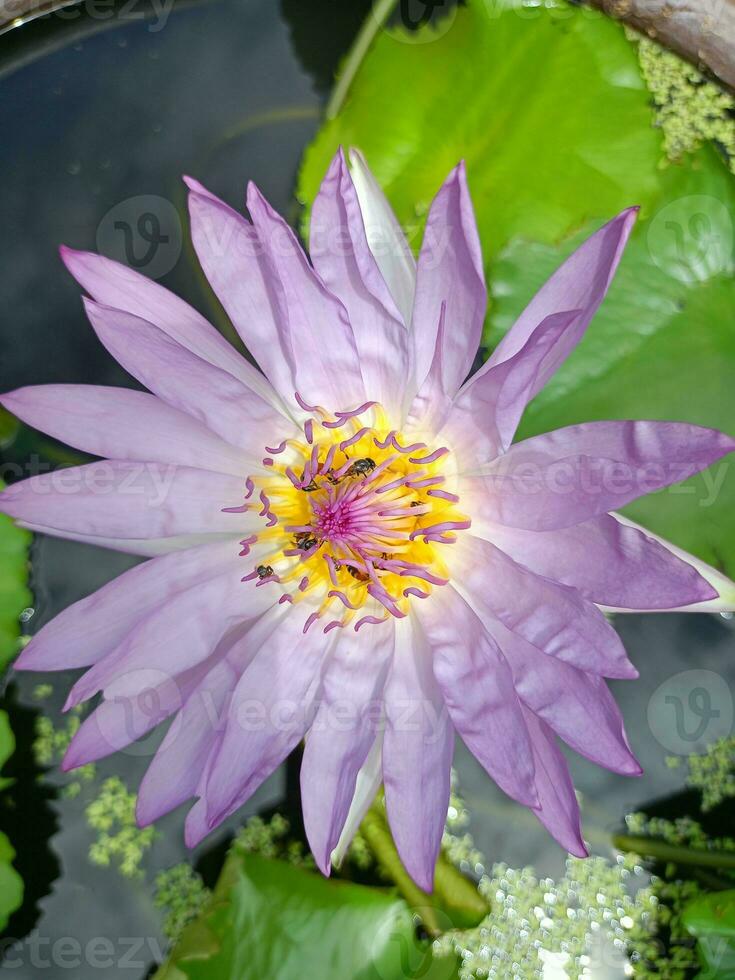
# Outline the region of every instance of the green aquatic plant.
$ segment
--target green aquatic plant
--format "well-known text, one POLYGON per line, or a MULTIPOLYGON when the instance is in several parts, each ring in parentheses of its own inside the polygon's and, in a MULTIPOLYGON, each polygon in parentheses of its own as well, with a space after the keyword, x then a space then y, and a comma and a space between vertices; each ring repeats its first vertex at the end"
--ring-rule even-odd
POLYGON ((129 791, 123 781, 117 777, 110 777, 104 781, 97 797, 87 807, 85 811, 88 825, 97 832, 97 840, 90 846, 89 857, 92 863, 102 866, 116 865, 125 877, 141 879, 144 875, 141 865, 157 834, 153 826, 141 829, 136 824, 135 816, 136 794, 129 791))
MULTIPOLYGON (((71 741, 81 725, 82 707, 76 707, 71 710, 67 719, 59 727, 55 726, 51 717, 40 714, 35 719, 35 736, 32 749, 37 764, 42 767, 56 765, 63 757, 71 741)), ((97 769, 93 762, 74 770, 74 778, 70 778, 63 786, 62 795, 68 798, 75 798, 79 795, 84 784, 90 783, 96 778, 97 769)), ((48 695, 43 690, 38 694, 39 690, 51 685, 39 685, 34 692, 35 700, 42 700, 48 695)))
POLYGON ((176 942, 184 928, 199 915, 211 896, 211 892, 205 885, 200 875, 185 861, 157 874, 154 883, 154 905, 165 911, 163 926, 163 932, 172 943, 176 942))
POLYGON ((254 853, 266 858, 284 860, 295 866, 314 870, 316 866, 313 859, 301 841, 290 836, 290 825, 287 818, 276 812, 268 821, 256 816, 249 818, 239 831, 234 842, 234 848, 242 853, 254 853))
MULTIPOLYGON (((735 797, 735 736, 728 736, 720 739, 708 746, 704 753, 689 755, 686 760, 688 769, 686 786, 700 790, 702 797, 701 805, 703 812, 707 812, 726 799, 735 797)), ((673 767, 680 765, 680 757, 671 757, 666 761, 673 767)))
POLYGON ((710 140, 719 144, 728 156, 731 168, 735 168, 735 98, 716 83, 707 79, 695 68, 654 41, 629 30, 629 36, 637 42, 641 72, 652 96, 655 112, 655 123, 663 132, 665 154, 670 161, 679 161, 685 154, 695 152, 703 142, 710 140))

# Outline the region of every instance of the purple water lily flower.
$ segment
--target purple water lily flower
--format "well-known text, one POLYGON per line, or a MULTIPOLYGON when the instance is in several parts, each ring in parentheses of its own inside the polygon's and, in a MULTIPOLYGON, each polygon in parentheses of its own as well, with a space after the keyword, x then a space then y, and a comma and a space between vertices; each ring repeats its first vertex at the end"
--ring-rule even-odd
POLYGON ((585 855, 577 801, 557 736, 585 757, 617 773, 640 773, 605 679, 637 676, 603 610, 733 609, 735 586, 713 569, 610 512, 639 496, 698 472, 735 448, 733 438, 683 422, 615 421, 576 425, 512 444, 524 408, 579 342, 607 289, 636 216, 627 209, 586 241, 541 289, 483 367, 466 381, 478 349, 486 306, 483 262, 463 164, 450 174, 431 206, 420 256, 416 263, 390 207, 359 153, 337 154, 313 206, 310 263, 290 229, 250 184, 245 219, 193 180, 187 180, 194 247, 207 278, 262 373, 241 357, 201 315, 160 286, 105 258, 63 248, 63 261, 88 295, 84 305, 99 339, 149 392, 70 384, 24 388, 3 396, 1 403, 27 423, 103 460, 18 482, 0 496, 0 506, 26 528, 149 557, 41 628, 15 664, 35 671, 88 668, 70 691, 68 707, 103 695, 68 747, 65 770, 121 750, 165 718, 176 716, 139 787, 138 820, 145 825, 193 797, 185 837, 193 846, 245 801, 304 738, 301 778, 305 826, 315 859, 324 873, 340 858, 382 782, 389 823, 404 864, 418 885, 430 891, 448 804, 455 730, 505 793, 534 812, 565 850, 585 855))

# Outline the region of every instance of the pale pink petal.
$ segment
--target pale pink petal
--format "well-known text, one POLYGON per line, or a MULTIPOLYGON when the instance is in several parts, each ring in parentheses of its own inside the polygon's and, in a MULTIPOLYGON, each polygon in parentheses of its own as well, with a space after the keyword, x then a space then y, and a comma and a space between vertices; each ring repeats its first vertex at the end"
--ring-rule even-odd
POLYGON ((565 310, 578 309, 583 312, 575 326, 578 342, 603 299, 611 282, 636 219, 638 211, 636 207, 627 209, 592 235, 567 259, 536 294, 515 323, 498 345, 487 363, 486 370, 519 352, 539 324, 549 315, 565 310))
POLYGON ((280 299, 280 305, 285 319, 281 327, 288 337, 293 353, 293 367, 297 393, 309 404, 324 404, 330 411, 351 410, 363 404, 367 399, 355 340, 345 308, 329 291, 312 268, 294 233, 283 219, 269 205, 254 184, 249 183, 247 195, 247 205, 280 299))
POLYGON ((173 293, 124 265, 99 255, 78 251, 62 246, 61 257, 70 272, 87 293, 101 305, 118 309, 148 321, 199 357, 227 372, 277 407, 279 403, 276 395, 264 377, 235 350, 204 317, 173 293))
POLYGON ((401 315, 406 326, 410 326, 416 285, 416 263, 403 231, 386 197, 359 150, 351 148, 349 152, 351 173, 357 194, 369 244, 381 274, 401 315))
POLYGON ((524 805, 533 806, 537 804, 531 746, 510 669, 499 647, 461 596, 451 586, 435 590, 430 602, 422 604, 417 612, 433 653, 433 669, 454 726, 469 749, 504 792, 524 805))
POLYGON ((310 255, 315 268, 329 290, 343 303, 351 323, 368 397, 381 403, 391 418, 401 418, 403 397, 408 371, 408 333, 368 245, 363 219, 355 188, 342 151, 338 150, 312 207, 309 242, 310 255))
POLYGON ((248 471, 249 457, 218 437, 202 423, 151 394, 127 389, 81 385, 56 384, 21 388, 0 396, 0 404, 27 424, 91 455, 186 465, 239 476, 248 471))
POLYGON ((452 583, 488 629, 492 621, 499 620, 509 629, 541 649, 544 653, 593 673, 608 677, 633 678, 639 675, 628 659, 619 637, 595 605, 582 597, 578 591, 535 574, 513 560, 489 542, 465 533, 453 547, 451 558, 452 583))
POLYGON ((320 687, 322 665, 332 641, 315 628, 303 634, 304 618, 303 607, 293 609, 289 605, 274 607, 272 614, 263 617, 249 637, 259 651, 243 674, 234 692, 223 737, 212 762, 206 786, 207 823, 211 829, 247 800, 301 740, 313 721, 313 704, 320 687))
POLYGON ((619 507, 643 495, 681 481, 706 468, 735 449, 735 439, 715 430, 682 422, 628 421, 592 422, 566 427, 516 443, 506 454, 481 469, 481 475, 462 474, 461 490, 480 496, 484 492, 481 517, 486 520, 536 531, 551 530, 570 526, 619 507))
POLYGON ((461 391, 451 407, 442 434, 461 457, 466 469, 468 459, 484 462, 494 459, 509 447, 527 403, 540 386, 539 381, 548 378, 568 352, 571 341, 576 337, 576 326, 581 311, 566 311, 553 314, 543 320, 520 351, 488 369, 482 368, 461 391))
POLYGON ((311 851, 320 870, 329 875, 330 857, 340 838, 355 792, 357 777, 374 743, 382 715, 384 685, 394 646, 394 625, 390 622, 372 628, 369 656, 366 656, 364 637, 353 630, 340 631, 324 674, 323 688, 313 726, 307 735, 301 770, 301 793, 304 824, 311 851))
POLYGON ((533 742, 537 790, 541 807, 533 811, 542 824, 564 849, 578 857, 587 857, 589 853, 582 837, 579 807, 567 763, 557 745, 553 735, 548 726, 529 710, 526 714, 526 722, 533 742))
POLYGON ((294 434, 294 426, 251 390, 227 373, 195 355, 147 321, 115 309, 103 307, 87 299, 85 305, 90 321, 102 343, 121 365, 157 396, 174 407, 192 416, 232 445, 247 451, 254 463, 260 462, 264 454, 264 446, 294 434))
POLYGON ((251 223, 191 178, 185 178, 189 191, 189 205, 192 241, 204 273, 246 346, 285 403, 292 406, 295 387, 294 372, 294 352, 286 327, 283 300, 278 279, 271 273, 265 252, 251 223))
POLYGON ((263 529, 255 507, 246 513, 227 513, 222 509, 242 506, 244 487, 239 477, 182 466, 114 460, 100 461, 41 474, 11 485, 0 493, 0 510, 26 526, 38 526, 48 533, 67 532, 76 536, 127 539, 163 538, 181 535, 211 534, 219 532, 246 535, 263 529))
MULTIPOLYGON (((51 671, 92 665, 117 648, 138 622, 163 605, 175 594, 212 576, 219 569, 237 561, 240 547, 236 538, 225 542, 200 546, 138 564, 90 595, 69 606, 36 633, 15 661, 15 669, 42 671, 51 671)), ((238 558, 245 575, 245 558, 238 558)))
POLYGON ((434 874, 449 802, 451 765, 454 751, 454 730, 432 670, 430 649, 408 619, 396 621, 396 640, 395 653, 385 692, 386 724, 383 748, 383 775, 387 816, 395 844, 404 866, 415 882, 426 892, 433 892, 434 874))
POLYGON ((429 371, 434 355, 441 305, 446 304, 447 327, 443 339, 442 364, 444 390, 453 397, 469 374, 479 346, 487 303, 482 254, 476 223, 467 185, 465 167, 463 161, 451 172, 435 197, 428 214, 417 270, 417 279, 411 330, 413 345, 415 382, 420 386, 429 371))
MULTIPOLYGON (((659 609, 655 611, 735 612, 735 583, 716 568, 620 514, 612 514, 611 516, 620 524, 638 531, 668 551, 670 555, 693 567, 696 571, 717 592, 717 597, 683 605, 673 606, 668 609, 659 609)), ((630 612, 630 609, 604 604, 607 611, 614 612, 630 612)))
POLYGON ((577 752, 601 766, 626 775, 639 775, 641 770, 630 749, 620 712, 604 680, 598 676, 586 673, 556 658, 550 657, 496 620, 488 624, 488 630, 503 653, 511 669, 516 692, 521 701, 541 718, 577 752))
MULTIPOLYGON (((237 534, 227 533, 219 533, 185 534, 160 538, 118 538, 74 532, 50 527, 34 522, 18 521, 19 526, 36 533, 117 551, 146 558, 158 557, 174 552, 178 552, 221 541, 236 541, 243 537, 243 531, 237 534)), ((3 507, 0 500, 0 512, 3 507)))
MULTIPOLYGON (((535 572, 577 589, 587 598, 599 605, 625 607, 631 610, 659 610, 712 600, 718 593, 692 565, 677 557, 654 539, 636 528, 623 525, 608 514, 563 529, 540 532, 519 529, 473 519, 472 534, 491 542, 517 562, 535 572)), ((482 511, 468 505, 473 515, 482 511)))

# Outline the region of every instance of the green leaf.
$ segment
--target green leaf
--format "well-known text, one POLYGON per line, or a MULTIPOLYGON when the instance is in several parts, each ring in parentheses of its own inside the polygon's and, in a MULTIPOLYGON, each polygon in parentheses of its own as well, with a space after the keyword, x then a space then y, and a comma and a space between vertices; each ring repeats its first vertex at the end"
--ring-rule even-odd
MULTIPOLYGON (((31 595, 26 585, 28 570, 28 549, 31 537, 30 533, 16 526, 12 519, 0 513, 0 673, 17 652, 20 633, 19 615, 24 608, 31 603, 31 595)), ((5 486, 0 480, 0 490, 5 486)))
POLYGON ((303 160, 298 191, 301 202, 311 203, 337 145, 361 147, 403 223, 416 231, 435 192, 459 159, 465 158, 486 260, 490 262, 508 240, 517 235, 544 242, 555 242, 592 218, 610 215, 633 203, 650 204, 658 196, 661 137, 651 126, 650 98, 642 80, 635 51, 617 23, 592 10, 552 0, 543 4, 522 6, 515 0, 470 0, 444 32, 426 26, 417 35, 381 30, 358 72, 341 113, 323 127, 303 160))
POLYGON ((322 980, 402 980, 411 975, 435 980, 451 980, 457 976, 456 963, 450 959, 432 960, 429 944, 416 939, 414 919, 407 905, 392 892, 326 878, 280 861, 266 859, 254 854, 241 854, 235 846, 230 852, 212 901, 203 915, 185 929, 169 960, 157 974, 157 980, 262 980, 265 976, 288 980, 318 977, 322 980))
MULTIPOLYGON (((0 932, 7 926, 9 915, 21 905, 23 896, 23 883, 22 879, 12 866, 12 861, 16 854, 5 834, 0 832, 0 932)), ((3 765, 15 750, 15 739, 11 729, 7 713, 0 710, 0 772, 3 765)), ((13 781, 0 777, 0 791, 6 789, 13 781)))
POLYGON ((682 921, 688 932, 697 939, 697 949, 703 968, 698 980, 735 980, 735 890, 704 895, 692 901, 683 912, 682 921))
MULTIPOLYGON (((733 214, 735 210, 735 182, 713 148, 701 150, 689 165, 671 166, 661 174, 662 200, 648 220, 639 221, 608 295, 581 344, 526 411, 518 438, 587 420, 623 418, 675 419, 710 426, 735 434, 735 356, 733 256, 733 214)), ((645 497, 626 508, 628 516, 730 574, 735 574, 735 466, 730 459, 679 486, 645 497)), ((486 342, 493 346, 536 291, 571 250, 597 226, 590 226, 558 248, 517 239, 504 249, 493 268, 493 307, 486 342)))

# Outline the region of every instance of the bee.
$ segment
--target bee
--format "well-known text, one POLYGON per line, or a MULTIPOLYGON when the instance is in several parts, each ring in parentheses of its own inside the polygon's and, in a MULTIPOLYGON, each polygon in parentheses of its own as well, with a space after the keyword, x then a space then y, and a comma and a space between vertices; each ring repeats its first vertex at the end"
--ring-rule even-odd
POLYGON ((295 534, 294 539, 297 547, 304 551, 307 551, 316 546, 318 542, 316 537, 309 532, 299 532, 295 534))
POLYGON ((357 460, 351 465, 347 471, 347 476, 366 476, 376 468, 376 463, 370 458, 362 458, 357 460))
POLYGON ((263 580, 270 577, 274 575, 274 571, 271 565, 259 565, 256 569, 259 579, 263 580))
MULTIPOLYGON (((315 479, 313 477, 310 482, 305 486, 301 488, 304 492, 310 493, 318 489, 318 486, 315 479)), ((301 478, 302 482, 304 477, 304 473, 302 473, 301 478)))
POLYGON ((369 581, 369 575, 363 572, 359 569, 351 565, 346 565, 348 571, 351 576, 358 581, 363 582, 369 581))

